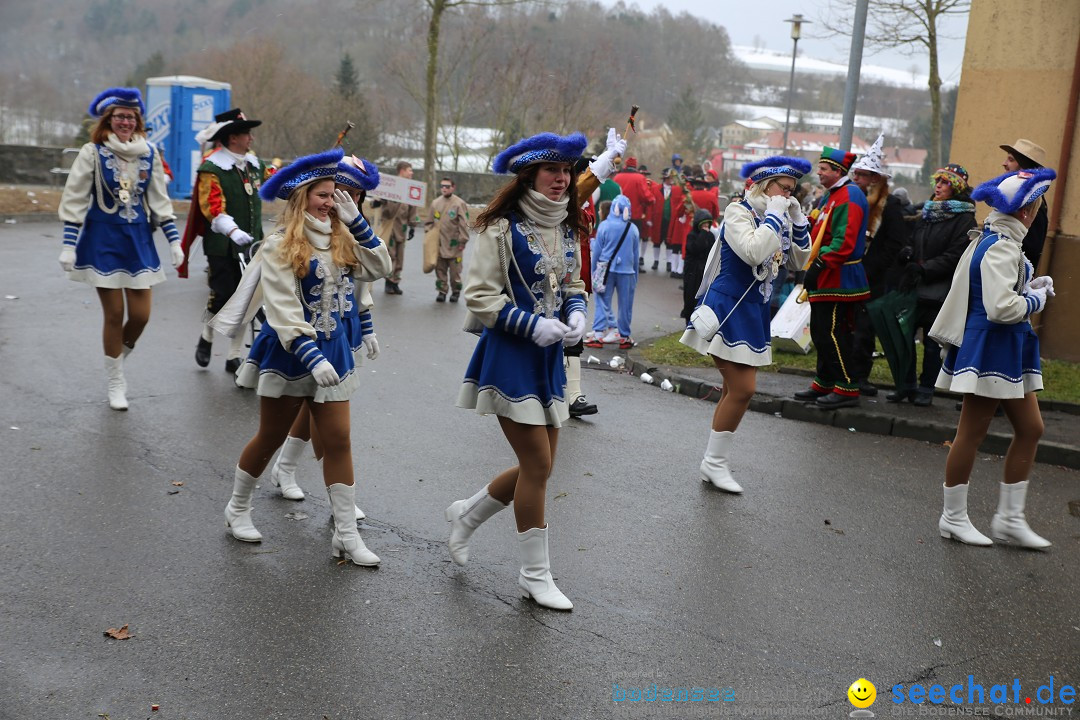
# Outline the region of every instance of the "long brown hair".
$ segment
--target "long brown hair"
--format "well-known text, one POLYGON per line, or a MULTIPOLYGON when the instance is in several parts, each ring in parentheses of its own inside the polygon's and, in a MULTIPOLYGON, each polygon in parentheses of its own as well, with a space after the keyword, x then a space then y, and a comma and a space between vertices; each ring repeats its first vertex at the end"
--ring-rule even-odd
MULTIPOLYGON (((312 248, 304 233, 304 224, 309 192, 322 182, 333 181, 332 176, 296 188, 290 195, 285 208, 278 221, 283 237, 280 249, 281 257, 290 264, 296 277, 301 278, 305 277, 309 271, 312 252, 312 248)), ((334 210, 330 210, 331 236, 330 250, 333 263, 339 267, 344 268, 356 266, 358 262, 351 248, 353 240, 334 210)))
POLYGON ((142 114, 137 108, 124 107, 120 107, 116 105, 110 105, 104 112, 91 129, 90 136, 91 142, 99 145, 104 143, 107 139, 109 134, 113 132, 110 124, 111 118, 114 112, 119 109, 129 110, 133 112, 136 117, 136 126, 132 136, 133 140, 136 136, 144 136, 146 133, 144 121, 142 114))
MULTIPOLYGON (((510 180, 506 185, 501 188, 493 199, 477 218, 473 226, 479 233, 518 210, 519 202, 527 190, 533 188, 536 176, 542 163, 537 163, 528 166, 510 180)), ((568 200, 566 224, 576 232, 579 238, 587 237, 589 232, 577 193, 577 174, 572 163, 570 169, 571 176, 567 191, 568 200)))

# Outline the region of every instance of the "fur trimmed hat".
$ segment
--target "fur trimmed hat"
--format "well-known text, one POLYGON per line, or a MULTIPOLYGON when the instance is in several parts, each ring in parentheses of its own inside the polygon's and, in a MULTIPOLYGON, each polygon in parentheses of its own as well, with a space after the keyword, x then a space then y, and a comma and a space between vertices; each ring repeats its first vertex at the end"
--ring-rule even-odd
POLYGON ((91 117, 100 118, 108 108, 113 106, 122 107, 138 110, 141 115, 145 116, 146 112, 141 92, 138 88, 128 88, 119 87, 108 89, 98 94, 89 104, 88 113, 91 117))
POLYGON ((773 177, 783 176, 790 177, 797 181, 812 170, 812 164, 803 158, 783 156, 772 156, 762 160, 745 164, 740 171, 740 176, 752 183, 757 183, 773 177))
POLYGON ((325 179, 334 179, 338 169, 338 165, 344 155, 344 151, 338 147, 327 151, 299 158, 292 163, 280 169, 264 182, 259 191, 260 197, 265 201, 272 201, 276 199, 287 199, 297 188, 312 182, 325 179))
POLYGON ((579 159, 587 145, 587 138, 581 133, 574 133, 567 136, 560 136, 554 133, 544 132, 520 141, 501 152, 494 158, 493 169, 494 174, 516 174, 529 165, 546 162, 563 162, 573 164, 579 159))
POLYGON ((976 187, 971 196, 973 200, 985 202, 999 212, 1010 215, 1042 196, 1056 177, 1056 172, 1048 167, 1029 170, 1023 170, 1003 174, 976 187))
POLYGON ((855 170, 862 170, 873 173, 889 179, 891 175, 886 168, 883 149, 884 135, 879 134, 869 151, 855 162, 850 169, 855 170))
POLYGON ((359 190, 368 191, 375 189, 379 185, 380 177, 378 168, 372 163, 356 156, 349 156, 342 159, 338 164, 337 171, 334 178, 335 183, 345 185, 359 190))
POLYGON ((846 173, 849 171, 856 158, 856 154, 825 146, 824 145, 819 161, 830 164, 846 173))

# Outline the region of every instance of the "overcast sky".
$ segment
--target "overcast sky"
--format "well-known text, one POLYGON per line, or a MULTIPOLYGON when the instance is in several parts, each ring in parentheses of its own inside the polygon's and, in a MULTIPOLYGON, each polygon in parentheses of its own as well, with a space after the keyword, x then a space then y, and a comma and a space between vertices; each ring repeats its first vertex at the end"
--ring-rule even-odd
MULTIPOLYGON (((769 0, 765 2, 748 2, 744 0, 636 0, 626 5, 635 5, 648 13, 658 6, 662 6, 675 15, 685 12, 726 28, 734 44, 752 46, 756 36, 767 49, 791 53, 790 24, 782 21, 799 12, 809 20, 816 21, 821 10, 828 3, 803 0, 769 0)), ((967 16, 949 16, 939 32, 949 38, 939 40, 939 60, 941 77, 945 83, 953 84, 959 81, 967 23, 967 16)), ((799 54, 847 63, 850 46, 850 38, 826 38, 820 22, 803 25, 802 37, 799 42, 799 54)), ((916 65, 921 74, 928 74, 929 68, 923 45, 918 45, 921 54, 910 56, 891 50, 871 54, 869 47, 864 50, 863 62, 907 71, 916 65)), ((614 6, 618 0, 599 0, 603 5, 614 6)), ((873 1, 869 12, 873 14, 873 1)))

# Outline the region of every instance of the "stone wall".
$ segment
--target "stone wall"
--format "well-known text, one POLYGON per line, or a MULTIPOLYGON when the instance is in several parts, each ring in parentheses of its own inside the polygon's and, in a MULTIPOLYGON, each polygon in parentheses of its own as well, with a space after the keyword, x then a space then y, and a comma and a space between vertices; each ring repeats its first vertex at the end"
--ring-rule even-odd
POLYGON ((55 184, 63 185, 64 176, 50 173, 50 169, 61 166, 63 155, 63 147, 50 147, 7 145, 0 145, 0 183, 11 184, 49 185, 55 184))

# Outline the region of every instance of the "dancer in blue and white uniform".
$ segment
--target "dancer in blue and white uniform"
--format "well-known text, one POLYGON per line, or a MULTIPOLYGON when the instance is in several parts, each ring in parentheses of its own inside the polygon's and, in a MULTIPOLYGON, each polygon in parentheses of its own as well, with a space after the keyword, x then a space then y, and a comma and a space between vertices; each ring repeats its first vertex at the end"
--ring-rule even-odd
POLYGON ((94 98, 87 112, 97 120, 91 131, 91 141, 82 147, 71 168, 59 205, 59 216, 63 224, 63 247, 58 261, 69 278, 95 287, 103 310, 103 341, 110 407, 116 410, 128 409, 123 363, 148 323, 151 307, 151 287, 166 280, 153 239, 152 224, 159 224, 169 242, 172 263, 175 268, 184 261, 160 155, 147 141, 144 122, 145 108, 140 91, 135 88, 110 88, 94 98))
POLYGON ((332 553, 336 558, 344 555, 358 565, 376 566, 380 558, 368 550, 357 532, 350 430, 349 399, 358 384, 346 317, 356 302, 356 281, 374 281, 388 275, 392 267, 386 247, 375 235, 348 194, 335 188, 334 179, 343 151, 337 149, 299 159, 269 178, 259 191, 264 200, 287 199, 277 230, 264 241, 259 252, 260 278, 266 321, 237 375, 238 385, 255 388, 260 398, 260 420, 258 432, 244 448, 236 468, 232 497, 225 510, 226 521, 236 539, 254 543, 262 539, 251 518, 253 488, 275 451, 282 444, 301 404, 306 404, 324 447, 323 474, 334 518, 332 553))
POLYGON ((992 537, 1037 550, 1052 544, 1031 530, 1024 515, 1028 481, 1044 426, 1035 393, 1043 388, 1038 338, 1031 327, 1030 316, 1043 310, 1048 298, 1054 296, 1053 280, 1048 276, 1034 277, 1034 269, 1022 251, 1022 243, 1039 210, 1056 172, 1048 167, 1007 173, 976 187, 971 199, 988 203, 992 208, 981 231, 971 230, 973 240, 961 258, 953 276, 952 287, 929 333, 947 352, 935 386, 964 395, 957 432, 946 461, 943 511, 938 524, 941 536, 969 544, 988 546, 994 543, 971 524, 967 511, 968 483, 978 449, 1000 403, 1015 433, 1006 455, 997 511, 991 522, 992 537))
POLYGON ((794 272, 803 268, 810 254, 809 223, 793 193, 801 177, 812 169, 810 163, 803 158, 775 156, 743 166, 742 176, 752 182, 743 200, 728 205, 698 293, 699 301, 680 342, 711 358, 724 379, 722 393, 712 419, 710 436, 700 471, 702 480, 726 492, 741 493, 743 488, 732 477, 727 458, 737 429, 756 390, 756 367, 771 364, 770 302, 774 280, 782 266, 794 272))
MULTIPOLYGON (((552 470, 560 427, 569 417, 564 388, 563 346, 579 342, 586 328, 586 298, 581 273, 579 239, 588 237, 574 165, 587 144, 581 133, 564 137, 546 132, 513 145, 495 158, 494 172, 515 174, 476 220, 477 239, 464 294, 468 310, 485 326, 467 369, 457 405, 485 414, 496 414, 519 463, 505 471, 470 498, 452 503, 444 513, 451 526, 449 548, 455 564, 465 564, 468 558, 468 541, 475 528, 513 501, 521 566, 518 584, 523 594, 552 609, 569 610, 574 606, 555 585, 550 572, 547 525, 544 518, 546 481, 552 470)), ((597 177, 606 177, 598 167, 610 165, 611 148, 589 166, 597 177)))

